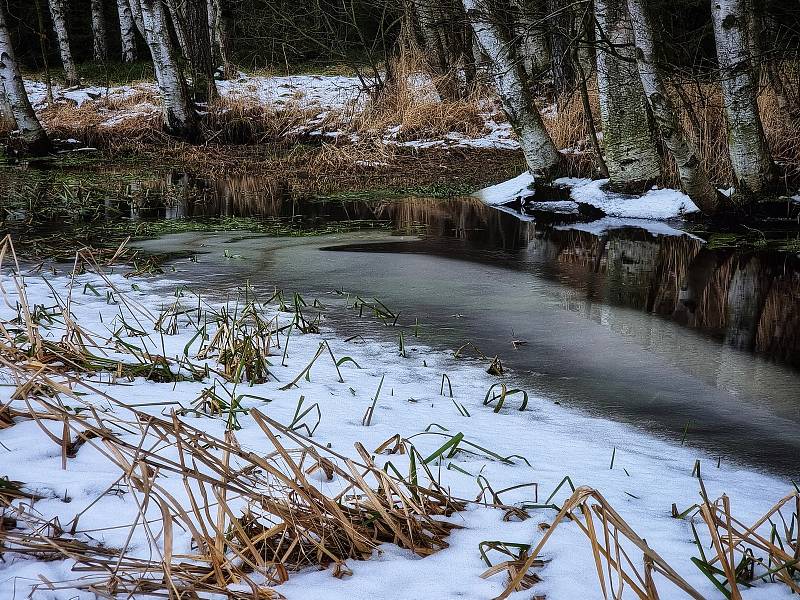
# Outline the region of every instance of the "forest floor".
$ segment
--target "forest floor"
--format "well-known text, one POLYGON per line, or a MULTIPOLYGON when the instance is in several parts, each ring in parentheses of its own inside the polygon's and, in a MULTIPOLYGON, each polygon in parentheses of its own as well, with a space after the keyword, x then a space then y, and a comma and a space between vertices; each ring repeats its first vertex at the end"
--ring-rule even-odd
MULTIPOLYGON (((100 267, 92 254, 81 255, 78 274, 3 270, 2 411, 0 471, 6 478, 0 497, 5 504, 0 600, 43 594, 56 600, 148 590, 154 594, 228 592, 230 598, 288 598, 374 599, 489 598, 501 594, 531 546, 547 540, 516 598, 601 598, 598 575, 620 592, 620 572, 630 578, 623 587, 654 585, 663 599, 684 598, 691 587, 696 597, 715 598, 725 576, 713 569, 712 533, 725 539, 727 514, 749 526, 793 489, 790 482, 720 459, 683 443, 665 441, 609 420, 594 418, 523 390, 488 357, 467 358, 468 350, 447 353, 427 348, 414 323, 376 300, 365 301, 340 290, 315 299, 286 293, 259 299, 250 289, 231 290, 227 304, 195 294, 190 275, 145 280, 120 267, 100 267), (349 311, 390 334, 376 338, 371 327, 341 331, 328 326, 326 316, 335 311, 349 311), (724 501, 706 506, 723 520, 707 528, 700 507, 703 490, 711 501, 726 493, 724 501), (647 562, 670 572, 643 574, 643 550, 647 562), (569 518, 556 522, 561 506, 576 508, 569 518), (602 552, 624 564, 606 568, 602 552)), ((791 590, 767 574, 741 587, 743 599, 790 598, 791 590)), ((758 529, 764 537, 792 539, 792 502, 758 529)), ((744 542, 735 550, 736 560, 745 555, 769 561, 764 550, 744 542)), ((774 538, 773 562, 751 563, 758 577, 782 560, 774 538)))

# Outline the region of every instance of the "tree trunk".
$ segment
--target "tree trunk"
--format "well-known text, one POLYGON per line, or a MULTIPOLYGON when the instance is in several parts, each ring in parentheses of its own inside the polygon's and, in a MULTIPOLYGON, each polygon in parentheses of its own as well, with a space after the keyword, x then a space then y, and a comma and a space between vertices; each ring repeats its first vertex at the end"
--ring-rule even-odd
POLYGON ((66 78, 66 87, 76 86, 80 83, 75 64, 72 54, 69 39, 66 22, 66 14, 64 0, 49 0, 49 7, 58 43, 60 55, 65 72, 66 78))
POLYGON ((104 62, 107 60, 107 42, 105 20, 103 9, 103 0, 91 0, 91 17, 93 37, 93 57, 95 61, 104 62))
POLYGON ((164 0, 168 8, 171 19, 177 40, 183 55, 188 58, 191 54, 188 29, 185 10, 186 2, 182 2, 178 5, 178 0, 164 0))
POLYGON ((230 43, 233 20, 228 2, 230 0, 212 0, 214 7, 214 16, 213 23, 214 35, 223 66, 223 77, 226 79, 235 79, 238 75, 238 71, 234 65, 230 43))
POLYGON ((200 135, 198 116, 189 99, 186 82, 180 69, 177 52, 172 43, 167 22, 167 17, 162 0, 139 0, 147 42, 153 59, 154 69, 162 97, 164 126, 166 131, 173 135, 192 141, 199 139, 200 135))
POLYGON ((516 54, 514 45, 487 6, 485 0, 463 0, 466 13, 478 40, 489 60, 490 68, 500 100, 512 126, 517 134, 529 169, 536 176, 547 178, 557 174, 563 163, 563 157, 556 147, 544 124, 531 92, 526 85, 524 69, 516 54))
POLYGON ((121 35, 122 61, 127 63, 136 61, 136 52, 135 25, 132 11, 128 0, 117 0, 118 13, 121 35))
POLYGON ((428 66, 433 75, 434 83, 442 100, 457 100, 466 97, 466 88, 459 72, 465 53, 466 42, 465 32, 457 25, 464 21, 463 8, 450 0, 409 0, 411 15, 416 24, 418 41, 428 66))
POLYGON ((548 24, 551 73, 553 78, 554 88, 556 98, 569 92, 574 81, 574 71, 570 57, 570 46, 573 36, 574 26, 572 22, 574 17, 572 7, 564 0, 546 0, 546 12, 548 16, 548 24))
POLYGON ((766 143, 757 103, 757 86, 749 57, 747 21, 745 12, 746 0, 712 0, 712 16, 728 130, 728 147, 738 192, 747 199, 769 191, 776 183, 775 167, 766 143))
POLYGON ((650 187, 660 175, 661 165, 649 119, 643 87, 636 65, 632 27, 622 0, 595 0, 598 46, 596 53, 598 85, 605 157, 609 172, 611 189, 624 192, 641 193, 650 187))
POLYGON ((131 10, 132 16, 137 29, 142 37, 146 39, 146 33, 144 27, 141 4, 141 0, 125 0, 128 4, 128 5, 131 10))
POLYGON ((664 84, 656 59, 654 28, 644 0, 627 0, 629 13, 632 22, 636 46, 636 54, 638 69, 642 85, 663 142, 676 161, 682 190, 690 197, 705 214, 712 214, 717 210, 719 195, 710 182, 707 174, 700 163, 696 148, 687 137, 680 122, 674 106, 664 84))
POLYGON ((527 73, 533 81, 539 80, 546 72, 550 65, 550 55, 547 37, 545 0, 512 0, 516 15, 515 23, 520 43, 520 51, 527 73))
POLYGON ((16 120, 14 116, 13 110, 7 95, 2 81, 0 81, 0 133, 5 133, 16 129, 16 120))
POLYGON ((190 53, 188 57, 191 67, 192 87, 196 101, 207 101, 219 98, 214 77, 213 48, 209 34, 209 22, 208 5, 205 0, 187 0, 184 11, 186 22, 186 28, 190 53))
POLYGON ((32 107, 26 91, 21 73, 11 43, 11 39, 6 22, 4 3, 0 2, 0 86, 3 90, 11 109, 19 135, 18 140, 19 150, 23 153, 37 155, 45 154, 51 149, 50 141, 39 121, 32 107))

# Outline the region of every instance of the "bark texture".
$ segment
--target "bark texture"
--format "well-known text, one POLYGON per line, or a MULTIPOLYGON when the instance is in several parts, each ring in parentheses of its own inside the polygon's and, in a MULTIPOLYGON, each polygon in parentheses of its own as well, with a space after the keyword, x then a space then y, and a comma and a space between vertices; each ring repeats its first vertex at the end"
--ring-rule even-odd
POLYGON ((103 6, 103 0, 91 0, 91 18, 93 37, 93 57, 95 61, 103 62, 107 60, 107 38, 103 6))
POLYGON ((472 34, 467 25, 463 7, 458 0, 408 0, 418 44, 422 49, 430 69, 435 76, 435 83, 441 99, 454 100, 466 97, 469 93, 469 86, 474 78, 466 75, 474 70, 473 60, 470 50, 472 34))
POLYGON ((656 58, 656 42, 651 18, 644 0, 627 0, 629 14, 633 25, 636 48, 637 65, 645 95, 649 103, 655 121, 664 144, 676 162, 682 189, 697 205, 704 213, 711 214, 717 211, 719 195, 710 182, 707 174, 700 162, 697 150, 694 145, 688 138, 679 120, 677 112, 667 91, 656 58))
POLYGON ((738 190, 745 198, 768 192, 775 184, 775 167, 767 146, 757 104, 757 84, 750 59, 750 45, 748 41, 748 24, 745 9, 747 5, 746 0, 711 0, 713 25, 728 129, 728 148, 738 190))
POLYGON ((547 37, 545 0, 511 0, 515 10, 515 22, 519 39, 520 52, 527 72, 532 80, 538 80, 550 67, 550 55, 547 37))
POLYGON ((195 98, 199 101, 207 101, 219 97, 214 78, 213 49, 212 41, 208 34, 209 30, 209 24, 208 3, 202 0, 193 0, 185 3, 184 14, 186 21, 186 29, 190 54, 188 56, 191 69, 192 88, 195 98))
POLYGON ((67 27, 66 18, 66 12, 64 0, 49 0, 49 7, 58 43, 60 57, 65 71, 66 83, 67 87, 78 85, 80 83, 71 49, 67 27))
POLYGON ((190 101, 186 83, 178 61, 178 55, 171 41, 165 8, 161 0, 140 0, 140 5, 146 38, 153 59, 154 69, 162 97, 164 128, 171 134, 195 142, 200 136, 198 116, 190 101))
POLYGON ((17 139, 19 150, 25 153, 37 155, 46 154, 50 149, 50 142, 33 109, 24 86, 23 79, 16 59, 7 25, 4 4, 0 1, 0 88, 4 93, 12 112, 19 135, 17 139))
POLYGON ((122 62, 134 62, 136 58, 135 24, 132 11, 128 0, 117 0, 117 5, 121 36, 122 62))
POLYGON ((16 129, 16 120, 9 100, 6 94, 2 81, 0 81, 0 132, 8 132, 16 129))
POLYGON ((238 72, 233 62, 231 46, 231 34, 233 27, 233 20, 230 7, 227 0, 209 0, 209 14, 210 24, 213 31, 213 38, 223 66, 223 77, 226 79, 232 79, 238 76, 238 72))
POLYGON ((464 5, 468 19, 474 30, 477 39, 488 59, 492 76, 504 110, 519 139, 528 167, 533 174, 540 177, 549 178, 556 174, 563 163, 563 157, 556 147, 544 124, 531 92, 527 85, 523 66, 516 55, 516 46, 497 22, 485 1, 475 0, 464 0, 464 5))
POLYGON ((660 175, 661 165, 647 111, 647 103, 635 59, 633 31, 622 0, 595 0, 598 48, 596 53, 598 85, 605 157, 609 173, 611 190, 639 193, 648 188, 660 175))
POLYGON ((146 39, 146 35, 144 27, 141 4, 141 0, 125 0, 128 4, 131 10, 135 25, 141 36, 146 39))

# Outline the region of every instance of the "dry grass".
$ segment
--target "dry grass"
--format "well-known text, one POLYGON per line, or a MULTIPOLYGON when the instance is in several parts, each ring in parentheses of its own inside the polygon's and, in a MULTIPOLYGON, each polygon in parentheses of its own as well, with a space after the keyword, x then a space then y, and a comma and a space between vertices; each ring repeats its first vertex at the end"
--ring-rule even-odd
POLYGON ((479 138, 485 131, 485 121, 480 109, 480 98, 477 94, 472 98, 460 101, 440 100, 436 88, 436 82, 428 75, 422 59, 410 52, 405 52, 394 61, 392 69, 393 77, 377 95, 369 99, 363 109, 354 115, 351 129, 361 137, 382 139, 390 129, 397 132, 394 137, 398 142, 425 139, 442 139, 452 132, 479 138))
MULTIPOLYGON (((41 516, 35 505, 41 498, 27 491, 23 482, 0 480, 0 550, 13 560, 68 561, 74 578, 35 584, 32 593, 62 589, 89 592, 110 598, 144 594, 156 597, 195 598, 207 593, 231 600, 283 598, 276 588, 296 571, 328 567, 336 578, 353 575, 346 562, 370 559, 383 543, 395 544, 425 558, 447 547, 449 534, 459 526, 445 519, 471 503, 450 495, 428 464, 452 447, 452 439, 427 459, 407 440, 396 434, 370 451, 356 442, 354 459, 299 434, 299 428, 277 422, 254 407, 247 411, 254 426, 247 430, 247 447, 240 445, 231 420, 220 435, 211 435, 197 418, 236 410, 205 393, 198 401, 214 404, 206 410, 195 406, 154 415, 116 399, 86 375, 97 369, 84 366, 97 361, 97 349, 140 357, 139 351, 87 331, 71 317, 72 287, 64 298, 54 291, 54 308, 30 305, 11 241, 7 237, 0 245, 0 269, 10 261, 13 275, 0 281, 8 306, 17 306, 15 317, 0 323, 0 361, 16 386, 11 401, 21 408, 0 413, 0 429, 24 421, 33 422, 60 452, 63 469, 86 446, 120 473, 118 479, 99 495, 122 494, 138 507, 133 520, 108 527, 129 532, 117 548, 98 543, 97 530, 81 524, 97 522, 90 503, 67 524, 41 516), (373 457, 385 453, 407 456, 409 476, 378 467, 373 457), (66 331, 57 346, 48 345, 39 331, 58 320, 66 331), (85 398, 99 398, 102 408, 85 398)), ((540 506, 535 483, 534 506, 507 506, 488 484, 473 503, 478 508, 503 510, 505 519, 528 519, 528 509, 554 508, 559 512, 552 522, 539 525, 544 534, 536 544, 483 541, 478 550, 490 566, 483 577, 506 573, 509 578, 501 599, 543 580, 534 570, 546 563, 539 557, 559 528, 577 526, 594 558, 599 591, 604 597, 658 599, 657 586, 671 585, 697 600, 704 597, 659 555, 594 488, 578 487, 561 507, 549 503, 567 479, 540 506), (503 553, 511 559, 491 567, 485 550, 503 553)), ((797 534, 800 493, 788 494, 751 526, 736 518, 726 495, 711 503, 698 473, 702 502, 673 517, 690 520, 699 556, 691 560, 727 598, 740 598, 739 588, 763 581, 800 593, 800 547, 797 534), (705 525, 709 535, 700 535, 696 525, 705 525)), ((218 360, 217 376, 240 383, 244 365, 265 364, 272 351, 288 343, 287 327, 259 315, 255 300, 233 313, 208 313, 204 305, 177 299, 156 316, 105 278, 99 257, 84 251, 76 256, 74 273, 92 271, 103 279, 120 304, 124 327, 176 334, 180 318, 217 327, 200 345, 199 355, 218 360)), ((301 333, 307 323, 296 297, 293 326, 301 333)), ((102 262, 112 264, 125 257, 123 247, 102 262)), ((297 376, 298 381, 324 353, 324 342, 312 362, 297 376)), ((277 291, 273 297, 284 311, 291 307, 277 291)), ((247 373, 246 380, 259 381, 270 373, 247 373)), ((172 363, 179 371, 188 366, 172 363)))

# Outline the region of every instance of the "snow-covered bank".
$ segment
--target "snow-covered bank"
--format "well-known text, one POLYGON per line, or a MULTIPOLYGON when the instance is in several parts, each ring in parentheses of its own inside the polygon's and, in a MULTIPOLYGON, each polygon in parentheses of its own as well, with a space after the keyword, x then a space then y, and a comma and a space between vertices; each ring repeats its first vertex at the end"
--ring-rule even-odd
MULTIPOLYGON (((319 407, 298 422, 307 424, 317 443, 358 461, 354 444, 361 441, 370 453, 397 433, 429 457, 447 440, 462 432, 461 450, 430 462, 436 476, 454 496, 472 499, 487 491, 538 483, 499 493, 505 505, 543 502, 567 474, 575 484, 597 487, 631 526, 706 598, 716 593, 710 581, 689 561, 696 553, 689 521, 670 517, 672 502, 682 510, 699 501, 697 480, 691 473, 699 458, 705 483, 712 498, 728 491, 737 516, 750 523, 790 489, 790 483, 722 461, 691 448, 660 440, 607 420, 590 418, 540 397, 530 397, 525 411, 519 412, 522 393, 510 394, 499 413, 483 403, 488 389, 501 381, 514 388, 514 374, 500 378, 487 374, 485 363, 455 359, 416 342, 411 328, 404 329, 404 352, 399 345, 399 328, 387 328, 389 341, 346 337, 323 326, 321 333, 277 333, 272 351, 269 382, 240 385, 241 409, 257 409, 282 424, 296 423, 299 399, 319 407), (301 375, 326 340, 338 365, 325 354, 315 362, 307 380, 301 375), (363 415, 375 403, 370 426, 363 424, 363 415), (282 389, 299 375, 296 386, 282 389)), ((479 543, 490 540, 529 544, 544 535, 538 524, 553 519, 553 509, 531 509, 528 521, 504 520, 504 511, 475 504, 448 519, 464 527, 448 536, 450 547, 423 559, 387 543, 369 561, 347 561, 352 577, 334 578, 332 569, 294 573, 276 590, 288 598, 368 599, 489 598, 503 591, 503 575, 484 579, 479 543)), ((63 526, 82 514, 76 534, 80 540, 115 548, 128 547, 129 555, 160 560, 163 544, 149 542, 147 527, 135 523, 141 496, 119 479, 123 473, 103 455, 101 440, 88 440, 68 459, 36 422, 19 418, 13 426, 0 430, 0 473, 45 497, 33 505, 45 520, 57 517, 63 526)), ((197 357, 217 332, 213 323, 192 312, 202 303, 190 291, 190 282, 149 282, 112 275, 107 282, 96 275, 81 275, 72 284, 71 314, 114 358, 132 360, 118 344, 123 343, 218 369, 218 356, 197 357), (159 333, 153 328, 163 308, 173 317, 161 320, 159 333), (196 325, 208 322, 205 342, 196 325)), ((176 383, 157 383, 141 378, 112 382, 108 373, 88 378, 99 391, 65 402, 84 415, 84 405, 95 407, 103 418, 119 415, 118 435, 136 445, 142 442, 123 408, 106 399, 103 394, 156 416, 173 418, 170 411, 197 407, 197 398, 218 379, 218 390, 235 387, 219 376, 176 383)), ((536 571, 544 580, 519 598, 543 593, 552 600, 601 597, 591 551, 575 523, 561 525, 546 548, 547 564, 536 571)), ((77 579, 87 574, 72 570, 72 560, 41 562, 6 550, 0 572, 0 598, 26 597, 31 585, 77 579)), ((52 290, 66 299, 69 279, 31 274, 25 280, 29 306, 35 306, 46 340, 59 341, 63 333, 52 290)), ((244 449, 268 457, 274 448, 250 415, 240 411, 234 436, 244 449)), ((228 417, 187 410, 173 417, 218 437, 224 437, 228 417)), ((174 527, 172 556, 196 556, 189 533, 174 527)), ((295 316, 274 304, 257 308, 263 320, 286 326, 295 316)), ((182 478, 165 471, 156 480, 188 506, 182 478)), ((771 584, 744 591, 744 598, 788 598, 784 589, 771 584)), ((376 455, 379 465, 391 461, 401 473, 409 472, 407 454, 376 455)), ((171 458, 176 450, 154 436, 143 441, 157 455, 171 458)), ((656 575, 661 599, 684 598, 683 594, 656 575)), ((320 300, 327 310, 347 310, 344 297, 334 294, 320 300)), ((146 509, 154 535, 161 533, 161 506, 146 509)), ((66 587, 45 596, 54 599, 88 598, 66 587)), ((330 482, 321 477, 311 480, 326 494, 338 488, 337 477, 330 482)), ((2 402, 8 402, 16 386, 7 372, 2 402)), ((17 316, 15 309, 3 306, 0 316, 4 321, 17 316)), ((61 435, 62 422, 45 425, 52 435, 61 435)), ((565 486, 551 501, 561 504, 570 492, 565 486)), ((14 285, 6 278, 3 283, 14 307, 14 285)), ((306 298, 308 319, 316 312, 311 298, 306 298)), ((18 400, 11 404, 23 411, 25 403, 18 400)), ((490 552, 495 563, 503 558, 490 552)))
MULTIPOLYGON (((273 76, 251 76, 241 72, 237 79, 217 82, 218 91, 223 99, 276 112, 284 111, 309 113, 308 122, 301 125, 301 133, 333 140, 340 139, 349 143, 358 143, 362 137, 353 127, 354 118, 367 106, 368 95, 361 80, 353 76, 305 75, 273 76)), ((54 103, 58 105, 68 104, 86 111, 94 111, 98 118, 96 127, 111 128, 136 119, 156 118, 161 114, 158 85, 149 81, 120 86, 85 86, 77 88, 63 88, 56 85, 53 89, 54 103)), ((404 131, 401 124, 394 124, 377 133, 387 147, 426 149, 468 148, 514 150, 520 147, 509 125, 492 102, 481 102, 479 117, 483 122, 483 130, 471 136, 458 130, 434 136, 404 131)), ((25 85, 34 108, 40 112, 49 106, 45 83, 27 80, 25 85)), ((419 102, 439 103, 433 84, 426 78, 419 77, 411 83, 417 91, 419 102)), ((299 132, 296 128, 286 133, 295 134, 299 132)))
MULTIPOLYGON (((608 217, 639 219, 666 220, 681 217, 699 210, 689 197, 677 190, 653 188, 640 196, 634 196, 615 193, 602 189, 609 181, 604 179, 596 180, 577 178, 560 178, 553 182, 555 186, 569 189, 570 201, 549 202, 536 202, 536 209, 543 210, 551 209, 558 212, 576 212, 581 204, 593 207, 602 211, 608 217)), ((514 202, 521 202, 526 205, 530 202, 535 202, 534 179, 530 173, 526 172, 515 178, 484 189, 476 193, 477 197, 489 205, 502 205, 514 202)))

